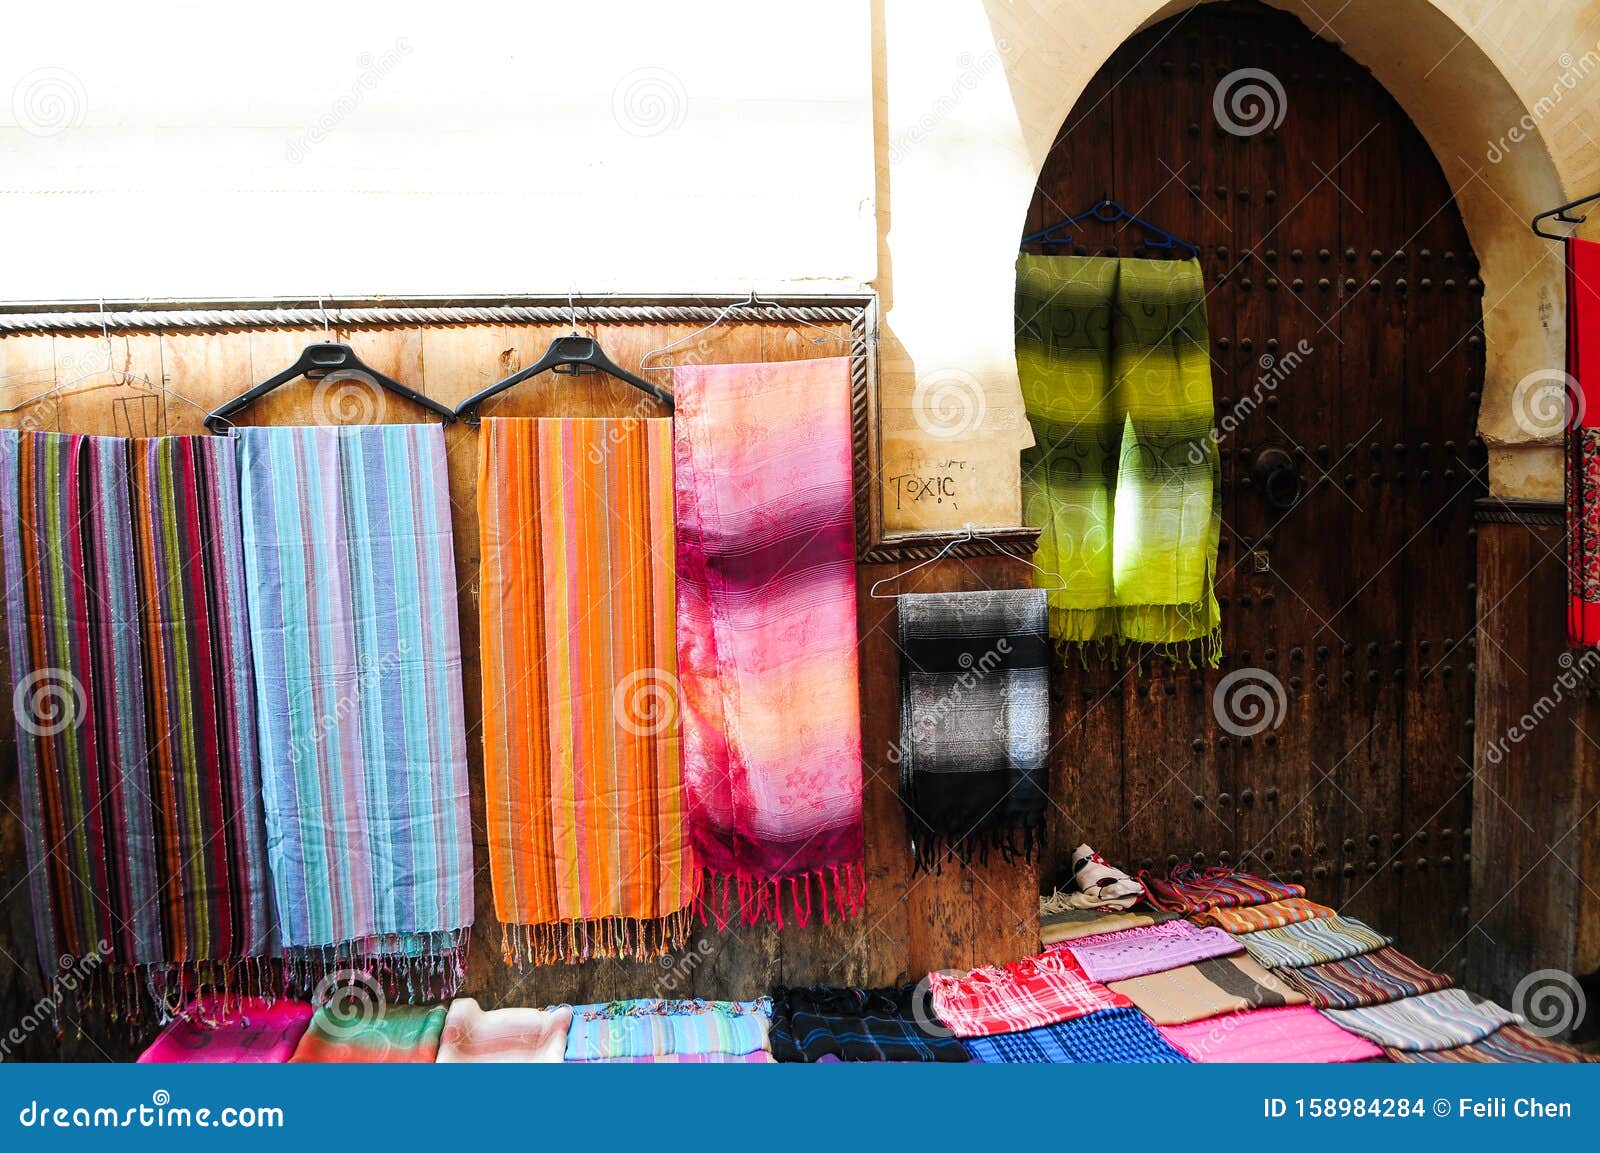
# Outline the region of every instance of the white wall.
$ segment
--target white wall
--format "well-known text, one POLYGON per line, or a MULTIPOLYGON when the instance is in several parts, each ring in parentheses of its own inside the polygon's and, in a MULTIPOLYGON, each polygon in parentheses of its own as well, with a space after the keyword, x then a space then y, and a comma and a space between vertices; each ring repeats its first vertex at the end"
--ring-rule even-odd
POLYGON ((875 275, 870 7, 862 0, 813 0, 793 6, 706 0, 685 4, 627 0, 490 4, 281 2, 252 8, 211 3, 90 3, 10 5, 0 45, 0 299, 580 291, 707 292, 783 287, 815 291, 859 288, 875 275))

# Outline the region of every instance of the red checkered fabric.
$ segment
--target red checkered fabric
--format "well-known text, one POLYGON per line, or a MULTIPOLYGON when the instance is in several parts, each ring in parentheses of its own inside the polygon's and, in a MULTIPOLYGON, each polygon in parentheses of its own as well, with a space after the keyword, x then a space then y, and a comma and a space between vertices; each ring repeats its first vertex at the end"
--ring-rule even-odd
POLYGON ((966 1038, 1008 1033, 1070 1020, 1109 1007, 1131 1007, 1131 1000, 1088 978, 1071 954, 1058 951, 1024 958, 1001 968, 982 967, 961 975, 929 974, 934 1013, 956 1036, 966 1038))

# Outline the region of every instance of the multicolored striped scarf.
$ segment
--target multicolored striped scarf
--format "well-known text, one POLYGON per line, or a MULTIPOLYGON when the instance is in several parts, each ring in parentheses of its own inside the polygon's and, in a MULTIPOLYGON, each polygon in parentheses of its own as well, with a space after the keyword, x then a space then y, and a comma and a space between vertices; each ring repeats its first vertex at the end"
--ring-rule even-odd
POLYGON ((683 707, 683 761, 696 851, 712 878, 708 901, 719 926, 728 921, 731 890, 744 923, 783 921, 785 901, 802 924, 811 916, 816 891, 822 917, 857 914, 863 908, 861 731, 857 665, 850 361, 838 358, 762 364, 683 367, 675 369, 678 550, 678 655, 683 707))
POLYGON ((1180 1025, 1158 1027, 1165 1038, 1193 1061, 1203 1063, 1345 1063, 1369 1060, 1381 1056, 1383 1050, 1366 1039, 1343 1030, 1308 1005, 1257 1009, 1180 1025))
POLYGON ((1588 1063, 1596 1059, 1566 1044, 1542 1037, 1518 1025, 1508 1023, 1478 1042, 1446 1049, 1421 1051, 1390 1048, 1383 1050, 1390 1061, 1403 1063, 1588 1063))
POLYGON ((1377 932, 1362 922, 1336 914, 1245 934, 1237 938, 1258 962, 1268 968, 1301 967, 1346 959, 1392 944, 1392 939, 1377 932))
POLYGON ((168 1017, 203 988, 221 992, 224 1007, 235 994, 272 992, 278 980, 263 958, 272 950, 274 917, 268 880, 239 522, 239 491, 233 443, 207 437, 130 439, 0 431, 0 499, 7 617, 26 848, 39 954, 46 978, 86 980, 115 1013, 139 1017, 144 984, 168 1017))
POLYGON ((1447 1049, 1480 1041, 1505 1024, 1526 1025, 1523 1017, 1461 988, 1449 988, 1385 1003, 1349 1009, 1322 1009, 1326 1017, 1345 1030, 1366 1037, 1384 1048, 1416 1051, 1447 1049))
POLYGON ((889 758, 899 763, 899 795, 906 813, 915 867, 933 869, 952 853, 964 860, 996 850, 1009 860, 1020 855, 1031 859, 1044 823, 1048 787, 1049 711, 1049 660, 1046 595, 1041 589, 904 594, 897 598, 901 701, 901 735, 889 758))
POLYGON ((548 1010, 522 1007, 509 1007, 485 1012, 475 999, 470 997, 453 999, 448 1009, 436 1059, 440 1063, 559 1063, 563 1061, 572 1014, 571 1006, 558 1006, 548 1010))
POLYGON ((686 944, 701 876, 690 841, 680 766, 678 684, 674 638, 674 532, 671 421, 633 419, 490 419, 479 438, 479 506, 482 553, 480 609, 484 690, 484 743, 491 874, 508 964, 572 962, 598 957, 652 959, 686 944))
POLYGON ((1116 647, 1128 642, 1157 645, 1174 658, 1216 666, 1220 653, 1220 613, 1214 587, 1221 509, 1221 461, 1212 428, 1214 413, 1203 274, 1198 262, 1026 255, 1018 256, 1015 305, 1018 372, 1036 444, 1023 452, 1023 497, 1026 522, 1040 527, 1037 583, 1050 589, 1050 633, 1061 645, 1116 647))
POLYGON ((461 980, 473 911, 472 866, 455 572, 444 441, 440 426, 239 428, 243 531, 269 847, 283 939, 294 986, 308 989, 326 976, 375 975, 397 996, 430 998, 452 994, 461 980))
POLYGON ((1214 926, 1234 934, 1244 934, 1332 915, 1335 910, 1302 897, 1293 897, 1258 905, 1215 909, 1194 914, 1191 919, 1197 924, 1214 926))
POLYGON ((1145 887, 1148 902, 1157 908, 1189 915, 1214 909, 1245 907, 1305 896, 1304 886, 1261 877, 1228 867, 1215 867, 1202 872, 1187 862, 1179 862, 1164 879, 1146 869, 1137 877, 1145 887))
POLYGON ((774 989, 772 996, 773 1010, 770 1039, 773 1057, 780 1062, 821 1062, 830 1058, 846 1062, 962 1063, 969 1060, 965 1047, 937 1019, 924 986, 909 985, 871 989, 819 986, 774 989))
POLYGON ((574 1007, 565 1056, 568 1062, 638 1058, 687 1057, 711 1054, 735 1056, 769 1052, 770 999, 764 997, 753 1001, 726 1001, 642 999, 574 1007))
POLYGON ((1430 971, 1392 947, 1384 947, 1370 952, 1341 960, 1300 967, 1283 967, 1278 973, 1285 981, 1304 992, 1310 1003, 1317 1008, 1348 1009, 1383 1003, 1449 988, 1454 983, 1448 975, 1430 971))
POLYGON ((989 1064, 1011 1063, 1189 1063, 1189 1059, 1170 1044, 1160 1031, 1136 1009, 1111 1007, 1072 1020, 1011 1033, 974 1038, 962 1042, 973 1061, 989 1064))
MULTIPOLYGON (((1574 647, 1600 646, 1600 243, 1573 237, 1566 240, 1567 336, 1567 377, 1560 404, 1565 405, 1566 463, 1565 484, 1567 559, 1569 577, 1568 640, 1574 647)), ((1553 412, 1539 411, 1534 397, 1528 414, 1554 432, 1553 412)))
POLYGON ((317 1008, 290 1061, 294 1063, 435 1063, 446 1017, 444 1005, 424 1006, 362 1002, 359 1007, 353 1002, 342 1004, 337 1002, 317 1008))

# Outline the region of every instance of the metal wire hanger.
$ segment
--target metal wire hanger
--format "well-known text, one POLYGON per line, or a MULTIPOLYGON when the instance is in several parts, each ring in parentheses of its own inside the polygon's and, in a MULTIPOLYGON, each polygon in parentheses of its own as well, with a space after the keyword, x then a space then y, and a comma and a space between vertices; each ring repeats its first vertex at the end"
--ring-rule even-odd
MULTIPOLYGON (((977 532, 969 521, 963 537, 953 537, 933 556, 907 569, 886 576, 875 582, 869 589, 869 599, 896 599, 894 594, 880 596, 877 590, 882 585, 909 575, 940 560, 956 545, 970 542, 977 539, 992 539, 985 534, 977 532)), ((1044 576, 1051 577, 1060 583, 1054 586, 1042 586, 1048 591, 1063 591, 1067 586, 1061 574, 1044 569, 1031 559, 1008 551, 1006 555, 1022 561, 1044 576)))
POLYGON ((1144 235, 1142 243, 1145 248, 1165 251, 1182 249, 1194 257, 1200 256, 1196 245, 1178 238, 1126 209, 1107 194, 1087 209, 1023 237, 1021 244, 1065 245, 1075 243, 1070 235, 1060 234, 1062 230, 1071 228, 1080 223, 1089 221, 1110 224, 1126 221, 1140 228, 1144 235))
POLYGON ((670 364, 649 364, 651 358, 660 356, 696 339, 721 324, 737 309, 750 308, 765 310, 776 317, 816 329, 822 335, 813 339, 814 343, 821 343, 825 337, 849 345, 844 338, 824 327, 801 317, 789 315, 778 301, 761 301, 753 288, 744 300, 733 301, 720 310, 710 323, 660 348, 648 351, 640 360, 640 371, 666 371, 677 366, 670 364))

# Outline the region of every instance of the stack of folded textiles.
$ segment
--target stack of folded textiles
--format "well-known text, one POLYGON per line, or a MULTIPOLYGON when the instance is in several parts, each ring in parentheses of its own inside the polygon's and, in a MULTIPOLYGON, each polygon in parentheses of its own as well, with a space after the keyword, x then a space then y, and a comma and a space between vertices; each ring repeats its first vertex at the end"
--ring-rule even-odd
POLYGON ((776 987, 772 992, 771 1053, 777 1062, 968 1062, 967 1049, 937 1017, 922 987, 908 985, 875 989, 843 988, 819 985, 803 988, 776 987))
POLYGON ((721 1001, 642 999, 573 1007, 567 1037, 565 1062, 708 1063, 712 1062, 771 1063, 769 1032, 772 1003, 766 996, 754 1001, 721 1001))

